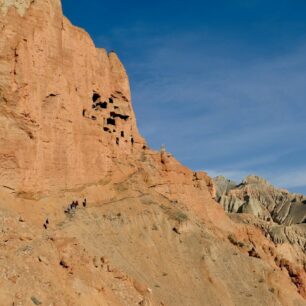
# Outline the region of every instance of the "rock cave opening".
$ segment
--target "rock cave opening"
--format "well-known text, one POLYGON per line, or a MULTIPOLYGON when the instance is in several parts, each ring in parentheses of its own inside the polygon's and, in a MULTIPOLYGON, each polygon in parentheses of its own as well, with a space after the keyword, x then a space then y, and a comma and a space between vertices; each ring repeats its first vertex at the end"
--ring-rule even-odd
POLYGON ((129 117, 128 115, 124 115, 114 112, 110 112, 110 116, 114 118, 119 118, 126 121, 129 117))
POLYGON ((46 98, 53 97, 55 97, 59 94, 50 93, 46 98))
POLYGON ((95 102, 101 97, 100 94, 99 94, 95 92, 94 93, 92 97, 93 102, 95 102))
POLYGON ((115 119, 111 118, 107 118, 107 124, 110 125, 116 126, 116 122, 115 119))
POLYGON ((107 102, 106 101, 102 103, 101 102, 100 107, 103 109, 107 109, 107 102))
POLYGON ((107 109, 107 104, 108 106, 107 102, 103 101, 105 102, 98 102, 94 104, 96 108, 97 107, 100 107, 102 109, 107 109))

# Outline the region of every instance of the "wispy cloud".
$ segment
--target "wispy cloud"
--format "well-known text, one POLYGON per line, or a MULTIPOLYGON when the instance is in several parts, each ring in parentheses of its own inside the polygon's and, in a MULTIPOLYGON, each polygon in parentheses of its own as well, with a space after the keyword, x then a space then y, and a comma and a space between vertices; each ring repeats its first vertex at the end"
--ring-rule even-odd
MULTIPOLYGON (((135 108, 137 113, 140 130, 155 149, 164 143, 183 162, 194 169, 214 169, 211 173, 223 174, 238 180, 243 176, 254 172, 265 175, 278 185, 286 188, 306 186, 306 172, 298 169, 306 169, 305 153, 306 149, 306 123, 305 119, 306 113, 306 44, 295 45, 289 50, 273 54, 252 48, 241 41, 222 40, 209 31, 185 32, 178 35, 165 34, 140 26, 130 30, 118 29, 112 33, 110 45, 118 46, 131 78, 135 108)), ((100 40, 101 46, 106 41, 102 36, 100 40)))
POLYGON ((273 178, 273 175, 271 178, 276 185, 281 187, 282 186, 291 189, 291 188, 295 188, 302 187, 306 189, 306 168, 302 169, 296 169, 293 171, 288 171, 284 173, 280 173, 276 174, 273 178))

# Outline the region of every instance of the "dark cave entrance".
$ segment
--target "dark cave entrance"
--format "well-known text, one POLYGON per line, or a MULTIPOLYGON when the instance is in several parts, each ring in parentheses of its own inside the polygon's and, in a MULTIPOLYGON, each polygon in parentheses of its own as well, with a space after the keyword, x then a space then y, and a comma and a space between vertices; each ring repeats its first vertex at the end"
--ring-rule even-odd
POLYGON ((111 118, 107 118, 107 124, 110 125, 116 126, 116 122, 115 119, 111 118))
POLYGON ((96 93, 94 93, 92 97, 93 102, 95 102, 101 97, 100 94, 96 93))

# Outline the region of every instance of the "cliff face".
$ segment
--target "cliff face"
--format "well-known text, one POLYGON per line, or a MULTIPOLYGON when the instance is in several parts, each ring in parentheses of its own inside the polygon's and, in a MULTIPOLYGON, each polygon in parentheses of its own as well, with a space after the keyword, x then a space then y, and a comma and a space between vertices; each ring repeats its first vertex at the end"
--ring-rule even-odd
POLYGON ((287 242, 280 244, 267 237, 259 224, 229 218, 214 198, 220 191, 204 172, 196 173, 183 166, 169 153, 163 150, 157 152, 150 150, 138 132, 132 106, 128 78, 123 66, 115 53, 97 49, 86 32, 74 26, 62 15, 60 0, 0 0, 0 226, 2 235, 0 241, 1 305, 161 305, 295 305, 306 305, 306 258, 301 248, 287 242))
POLYGON ((1 31, 0 50, 1 57, 0 86, 1 97, 0 106, 0 166, 1 172, 0 183, 21 192, 35 192, 61 188, 70 188, 98 181, 112 169, 112 158, 124 158, 125 154, 130 154, 134 145, 136 150, 144 144, 138 133, 134 113, 130 103, 131 99, 128 77, 123 66, 115 53, 108 54, 104 49, 96 49, 88 34, 72 25, 62 14, 60 1, 6 1, 2 3, 0 26, 1 31))

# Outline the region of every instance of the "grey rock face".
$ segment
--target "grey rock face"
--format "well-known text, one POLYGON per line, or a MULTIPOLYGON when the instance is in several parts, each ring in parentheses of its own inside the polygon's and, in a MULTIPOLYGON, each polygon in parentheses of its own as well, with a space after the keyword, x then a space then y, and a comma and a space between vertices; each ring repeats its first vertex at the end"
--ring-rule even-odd
POLYGON ((213 179, 216 187, 216 195, 219 200, 223 195, 225 195, 232 189, 237 185, 235 181, 230 180, 223 176, 218 176, 213 179))
POLYGON ((247 177, 238 185, 224 177, 216 177, 213 182, 216 185, 217 195, 216 199, 227 213, 232 213, 241 214, 240 220, 244 219, 243 215, 246 214, 256 217, 251 219, 256 223, 258 219, 262 221, 261 225, 267 232, 275 243, 282 243, 287 242, 300 245, 302 248, 306 248, 306 196, 299 194, 293 194, 284 189, 276 188, 263 178, 251 175, 247 177))
POLYGON ((237 185, 233 182, 223 177, 218 177, 214 179, 217 192, 217 200, 224 208, 227 212, 246 213, 252 214, 257 217, 264 220, 272 220, 277 223, 286 225, 306 223, 306 196, 290 193, 286 190, 276 188, 264 179, 257 176, 247 176, 241 184, 237 185))

